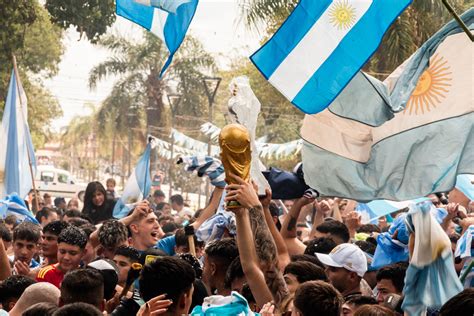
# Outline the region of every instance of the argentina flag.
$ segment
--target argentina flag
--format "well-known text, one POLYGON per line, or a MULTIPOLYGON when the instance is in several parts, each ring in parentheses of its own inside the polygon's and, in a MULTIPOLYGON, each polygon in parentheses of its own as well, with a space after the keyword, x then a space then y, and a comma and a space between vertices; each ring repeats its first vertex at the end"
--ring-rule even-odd
POLYGON ((18 221, 24 221, 31 222, 35 224, 39 224, 35 217, 33 215, 28 209, 24 201, 15 193, 6 196, 4 200, 0 200, 0 218, 3 219, 10 215, 14 215, 18 221))
POLYGON ((143 27, 157 36, 164 42, 169 52, 169 56, 162 68, 160 75, 161 77, 170 64, 175 53, 178 49, 182 42, 195 13, 198 4, 198 0, 117 0, 116 5, 116 13, 121 16, 143 27))
POLYGON ((32 140, 27 119, 28 115, 27 106, 27 98, 19 77, 16 71, 12 71, 11 77, 0 130, 0 196, 4 197, 9 194, 16 193, 22 198, 26 196, 33 186, 30 168, 30 162, 34 174, 36 170, 36 162, 32 140))
POLYGON ((251 60, 268 81, 299 109, 305 113, 312 114, 322 111, 329 105, 349 82, 375 51, 379 45, 384 34, 397 16, 410 4, 412 0, 301 0, 292 13, 280 28, 267 43, 251 56, 251 60))
MULTIPOLYGON (((400 201, 411 200, 434 193, 449 191, 455 186, 457 175, 474 174, 474 109, 472 65, 473 44, 453 19, 428 40, 406 61, 401 65, 383 82, 378 82, 377 87, 385 91, 388 104, 384 104, 378 89, 370 84, 376 79, 366 79, 364 75, 357 75, 327 110, 311 115, 306 115, 301 131, 301 136, 304 140, 302 155, 305 182, 311 187, 318 190, 322 196, 340 196, 362 201, 382 199, 400 201), (338 110, 345 109, 342 113, 332 108, 335 102, 338 110)), ((474 29, 474 7, 460 16, 469 28, 474 29)))
POLYGON ((402 308, 406 315, 412 316, 425 315, 427 308, 438 309, 452 297, 462 291, 462 287, 455 270, 453 263, 453 255, 451 247, 451 242, 448 236, 440 225, 432 215, 434 207, 432 203, 423 202, 410 205, 410 210, 406 217, 406 227, 411 235, 410 258, 409 266, 406 272, 405 283, 403 291, 404 297, 402 308))
POLYGON ((209 156, 199 155, 194 156, 187 156, 181 157, 180 162, 184 163, 185 167, 185 170, 190 172, 197 171, 198 176, 201 177, 204 175, 207 175, 214 186, 222 188, 226 186, 224 168, 221 161, 215 158, 209 156))
POLYGON ((115 205, 113 212, 113 216, 116 218, 122 218, 126 216, 133 207, 135 203, 139 202, 147 196, 151 188, 150 157, 151 151, 154 145, 154 139, 150 138, 151 139, 147 146, 145 151, 139 160, 135 168, 129 178, 126 184, 122 195, 115 205))

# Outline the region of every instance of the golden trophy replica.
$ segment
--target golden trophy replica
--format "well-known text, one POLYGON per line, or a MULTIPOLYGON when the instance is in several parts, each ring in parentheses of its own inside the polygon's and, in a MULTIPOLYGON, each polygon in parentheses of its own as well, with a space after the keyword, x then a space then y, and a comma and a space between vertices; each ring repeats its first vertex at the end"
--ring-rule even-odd
MULTIPOLYGON (((251 155, 250 134, 243 125, 237 124, 230 124, 222 128, 219 137, 219 143, 221 150, 221 158, 226 176, 225 180, 227 184, 238 184, 230 175, 231 173, 240 177, 245 181, 250 181, 251 155)), ((239 208, 240 204, 236 201, 231 201, 227 203, 227 208, 239 208)))

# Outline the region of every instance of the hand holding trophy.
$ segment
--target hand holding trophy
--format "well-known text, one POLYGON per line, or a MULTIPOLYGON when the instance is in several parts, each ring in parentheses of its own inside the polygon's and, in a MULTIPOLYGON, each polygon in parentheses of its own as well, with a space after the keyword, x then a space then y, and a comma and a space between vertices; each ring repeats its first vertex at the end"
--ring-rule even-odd
MULTIPOLYGON (((245 126, 238 124, 230 124, 222 128, 219 138, 219 143, 221 150, 221 158, 226 176, 225 180, 228 185, 233 184, 240 184, 230 175, 232 174, 237 175, 245 181, 250 181, 251 153, 250 136, 245 126)), ((226 204, 228 209, 242 207, 237 201, 230 201, 226 204)))

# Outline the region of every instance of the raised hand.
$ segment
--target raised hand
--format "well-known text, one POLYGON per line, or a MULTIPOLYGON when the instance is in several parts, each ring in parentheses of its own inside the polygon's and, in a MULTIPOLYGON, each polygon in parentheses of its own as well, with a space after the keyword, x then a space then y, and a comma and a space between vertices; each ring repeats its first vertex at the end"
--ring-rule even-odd
POLYGON ((237 201, 243 207, 247 208, 251 208, 255 206, 260 206, 261 204, 258 197, 257 192, 254 187, 253 184, 245 181, 240 177, 233 174, 229 175, 239 184, 231 184, 226 186, 227 194, 225 198, 225 202, 233 201, 237 201))
POLYGON ((142 306, 139 311, 138 310, 137 316, 151 316, 163 314, 167 312, 169 306, 172 305, 173 301, 171 300, 165 299, 166 295, 167 294, 163 294, 156 297, 150 300, 143 305, 142 306))

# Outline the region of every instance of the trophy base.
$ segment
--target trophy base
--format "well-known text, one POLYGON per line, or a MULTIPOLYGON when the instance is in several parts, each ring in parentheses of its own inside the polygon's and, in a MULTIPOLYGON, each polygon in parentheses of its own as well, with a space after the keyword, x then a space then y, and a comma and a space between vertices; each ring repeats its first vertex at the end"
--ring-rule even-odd
POLYGON ((232 209, 241 208, 242 206, 239 202, 235 201, 228 201, 226 205, 226 209, 232 209))

